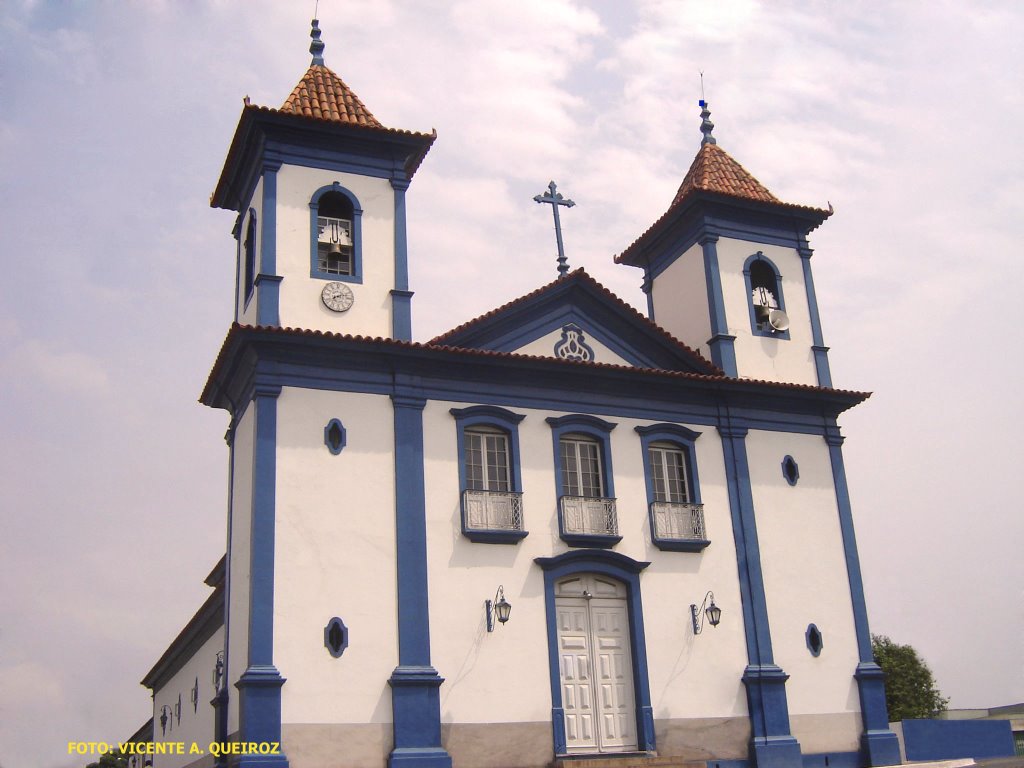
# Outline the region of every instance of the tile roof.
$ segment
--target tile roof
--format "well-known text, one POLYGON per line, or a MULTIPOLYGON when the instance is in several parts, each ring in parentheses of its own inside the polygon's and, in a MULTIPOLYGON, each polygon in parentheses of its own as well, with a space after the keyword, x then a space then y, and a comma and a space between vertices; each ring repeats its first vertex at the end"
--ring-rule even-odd
POLYGON ((601 371, 617 371, 639 376, 693 381, 745 390, 767 390, 818 393, 840 397, 851 401, 843 410, 869 398, 872 393, 806 384, 731 377, 721 373, 708 374, 684 371, 644 368, 592 361, 576 361, 546 356, 463 348, 430 342, 426 343, 301 328, 239 324, 232 324, 218 354, 199 401, 211 406, 221 371, 232 353, 232 348, 239 339, 249 334, 313 339, 318 338, 330 341, 372 345, 384 349, 407 350, 463 358, 486 358, 498 360, 529 362, 557 367, 574 367, 584 370, 601 371))
POLYGON ((339 76, 326 66, 312 64, 282 106, 279 111, 309 117, 377 128, 384 128, 349 87, 343 82, 339 76))
POLYGON ((624 250, 613 258, 616 263, 639 265, 638 258, 642 258, 641 249, 675 220, 677 214, 702 195, 721 196, 768 206, 812 222, 811 231, 834 212, 830 203, 828 210, 781 201, 717 144, 706 143, 701 146, 669 207, 655 222, 624 250))
POLYGON ((619 297, 586 272, 581 266, 567 275, 558 277, 554 281, 485 313, 439 335, 427 342, 431 346, 447 346, 446 342, 452 338, 483 324, 487 321, 531 300, 557 287, 565 285, 567 280, 586 283, 621 310, 691 358, 696 363, 703 366, 714 375, 722 374, 721 370, 699 352, 675 337, 619 297))
POLYGON ((680 186, 672 202, 672 207, 697 190, 711 192, 763 202, 774 203, 782 202, 717 144, 705 143, 700 148, 680 186))

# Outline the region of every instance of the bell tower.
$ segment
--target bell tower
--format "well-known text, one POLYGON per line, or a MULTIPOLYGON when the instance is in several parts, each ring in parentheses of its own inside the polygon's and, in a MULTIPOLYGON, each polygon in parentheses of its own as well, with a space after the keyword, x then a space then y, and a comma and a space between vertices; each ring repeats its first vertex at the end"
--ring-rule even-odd
POLYGON ((411 340, 411 296, 408 280, 405 195, 412 178, 437 135, 385 128, 335 72, 326 66, 318 20, 312 20, 311 65, 279 109, 245 104, 210 205, 236 211, 237 270, 234 319, 242 325, 278 326, 411 340))
POLYGON ((730 376, 831 387, 827 350, 823 341, 812 276, 807 235, 831 215, 832 211, 782 202, 717 144, 707 102, 700 100, 702 143, 668 210, 646 232, 616 258, 616 262, 643 268, 649 318, 692 347, 702 351, 730 376))

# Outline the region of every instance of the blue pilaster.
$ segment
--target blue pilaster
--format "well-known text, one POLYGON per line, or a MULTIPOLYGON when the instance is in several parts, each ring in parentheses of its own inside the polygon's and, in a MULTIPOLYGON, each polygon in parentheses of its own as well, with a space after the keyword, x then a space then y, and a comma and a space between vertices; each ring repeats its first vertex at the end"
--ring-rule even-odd
POLYGON ((897 737, 888 727, 888 717, 885 699, 884 676, 873 657, 863 586, 844 464, 841 448, 844 439, 835 425, 826 430, 825 439, 828 445, 834 481, 854 618, 859 660, 854 676, 857 681, 863 722, 862 749, 870 766, 892 765, 901 762, 897 737))
POLYGON ((260 242, 260 263, 255 282, 257 297, 257 321, 259 325, 276 326, 280 324, 279 313, 280 301, 279 292, 281 277, 276 275, 276 242, 277 174, 281 163, 267 161, 263 168, 262 207, 260 218, 261 233, 260 242))
MULTIPOLYGON (((281 742, 281 688, 285 682, 273 663, 274 554, 275 550, 277 403, 282 387, 257 384, 253 399, 255 426, 250 554, 249 622, 247 667, 235 685, 239 690, 239 742, 281 742)), ((237 766, 260 766, 264 768, 287 768, 288 762, 284 754, 276 755, 243 755, 237 761, 237 766)))
POLYGON ((803 274, 812 333, 812 348, 819 386, 832 387, 829 363, 827 353, 829 348, 824 345, 823 336, 810 262, 813 252, 802 238, 801 245, 796 249, 801 258, 803 274))
POLYGON ((738 568, 748 663, 742 677, 746 690, 751 729, 750 758, 756 768, 801 768, 802 761, 799 743, 791 734, 785 685, 788 675, 774 663, 747 455, 745 445, 748 429, 725 425, 717 427, 722 440, 738 568))
POLYGON ((405 194, 411 182, 407 179, 392 178, 390 182, 394 192, 394 253, 395 285, 391 292, 392 300, 392 337, 398 340, 411 341, 412 337, 411 326, 411 298, 413 294, 409 291, 408 268, 408 250, 405 194))
POLYGON ((428 578, 425 509, 423 411, 426 401, 422 398, 399 391, 392 395, 394 414, 399 663, 389 680, 392 691, 394 730, 394 748, 388 760, 389 768, 404 766, 419 768, 451 768, 451 758, 441 745, 439 688, 443 680, 431 665, 428 599, 428 578))
POLYGON ((711 336, 708 342, 713 362, 728 375, 734 377, 738 376, 735 352, 735 336, 729 334, 717 252, 718 235, 705 233, 697 240, 702 248, 706 280, 711 336))

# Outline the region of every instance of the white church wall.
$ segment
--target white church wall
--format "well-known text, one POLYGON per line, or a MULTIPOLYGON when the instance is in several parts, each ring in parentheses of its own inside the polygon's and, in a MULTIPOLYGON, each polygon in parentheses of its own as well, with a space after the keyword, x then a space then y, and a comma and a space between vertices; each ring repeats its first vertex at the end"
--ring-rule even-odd
POLYGON ((245 268, 245 246, 246 230, 248 225, 249 209, 255 210, 257 223, 255 249, 255 268, 257 275, 260 270, 260 255, 262 243, 263 203, 263 181, 261 177, 257 182, 253 195, 248 205, 243 208, 243 215, 237 248, 238 261, 237 268, 237 291, 236 302, 238 310, 238 322, 242 324, 253 325, 257 324, 257 308, 256 289, 246 301, 245 268))
POLYGON ((154 742, 172 742, 183 745, 177 748, 182 754, 153 754, 153 768, 178 768, 203 760, 212 765, 212 759, 209 755, 209 746, 215 739, 215 710, 210 703, 215 694, 212 678, 218 652, 224 648, 224 629, 222 625, 182 667, 158 690, 154 692, 154 742), (161 713, 165 705, 171 708, 165 731, 161 728, 161 713), (198 684, 198 696, 193 704, 192 693, 198 684), (206 754, 205 759, 199 750, 206 754), (178 716, 180 701, 180 719, 178 716))
POLYGON ((284 276, 280 288, 280 320, 282 326, 327 330, 340 333, 387 337, 391 335, 391 289, 395 287, 394 250, 394 193, 389 180, 284 164, 277 174, 277 274, 284 276), (310 201, 316 190, 337 182, 357 197, 361 206, 362 283, 349 282, 355 302, 347 312, 337 313, 326 308, 320 299, 325 280, 311 278, 310 201))
POLYGON ((232 451, 233 465, 230 529, 231 545, 227 566, 229 570, 229 623, 226 676, 230 695, 229 699, 227 733, 237 733, 239 721, 237 689, 233 686, 246 669, 248 657, 248 634, 250 579, 250 543, 253 472, 254 408, 251 403, 239 420, 235 428, 232 451))
MULTIPOLYGON (((593 350, 595 362, 619 365, 632 366, 630 362, 593 337, 586 326, 580 326, 584 336, 584 343, 593 350)), ((554 350, 556 346, 562 339, 562 331, 558 330, 541 337, 514 351, 520 354, 548 357, 556 357, 554 350)))
POLYGON ((278 443, 276 492, 274 642, 275 663, 287 681, 282 690, 282 722, 289 724, 355 723, 378 724, 391 722, 390 690, 387 681, 398 661, 396 616, 395 517, 392 403, 386 396, 285 388, 278 399, 278 443), (340 657, 334 659, 324 644, 324 628, 333 617, 339 617, 350 631, 350 644, 340 657), (347 445, 335 456, 324 443, 324 427, 335 417, 345 426, 347 445))
POLYGON ((620 451, 629 485, 625 486, 633 507, 634 525, 642 520, 635 537, 647 550, 634 556, 652 563, 642 577, 645 623, 648 640, 648 659, 651 671, 651 693, 656 719, 727 718, 747 716, 745 693, 739 676, 747 660, 734 538, 721 442, 716 429, 695 425, 683 425, 702 433, 695 443, 701 499, 704 505, 705 524, 710 545, 700 553, 658 551, 651 541, 639 437, 633 427, 648 422, 627 421, 621 425, 626 450, 620 451), (701 636, 694 636, 689 608, 690 603, 700 606, 708 590, 714 592, 716 603, 723 611, 721 625, 713 628, 705 622, 701 636))
MULTIPOLYGON (((519 425, 525 527, 530 534, 516 545, 472 543, 461 532, 456 422, 448 410, 473 404, 429 402, 425 411, 425 434, 432 660, 446 681, 441 690, 442 719, 453 738, 473 724, 498 723, 536 724, 515 732, 520 749, 551 750, 551 699, 543 573, 533 560, 570 551, 558 533, 556 477, 552 431, 545 418, 566 413, 508 407, 526 417, 519 425), (513 607, 510 621, 487 634, 483 601, 492 599, 500 583, 513 607)), ((651 544, 641 441, 633 427, 652 422, 606 416, 617 425, 611 434, 612 465, 621 539, 614 551, 651 564, 640 576, 651 696, 655 717, 668 740, 690 744, 689 732, 713 726, 730 731, 724 748, 742 756, 747 732, 745 693, 739 680, 746 658, 739 589, 721 444, 716 432, 703 426, 697 444, 698 475, 712 544, 701 553, 663 552, 651 544), (689 602, 700 603, 709 588, 726 612, 722 625, 694 639, 688 611, 689 602)))
POLYGON ((655 278, 652 293, 655 314, 654 321, 674 336, 710 359, 710 349, 708 344, 711 334, 710 317, 707 302, 707 292, 702 247, 695 243, 655 278))
POLYGON ((746 438, 761 558, 775 661, 790 675, 786 688, 793 732, 806 753, 857 748, 861 728, 857 687, 853 676, 858 660, 852 604, 828 448, 821 436, 752 430, 746 438), (824 647, 816 658, 807 647, 806 631, 812 622, 822 632, 824 647), (783 476, 782 463, 787 454, 797 462, 800 477, 794 487, 783 476))
POLYGON ((809 384, 818 384, 811 346, 813 342, 801 258, 794 249, 721 237, 716 246, 721 275, 723 296, 729 333, 736 336, 735 349, 738 370, 740 377, 809 384), (789 340, 754 335, 751 330, 749 311, 750 300, 743 275, 744 261, 759 250, 779 269, 786 312, 790 318, 789 340))

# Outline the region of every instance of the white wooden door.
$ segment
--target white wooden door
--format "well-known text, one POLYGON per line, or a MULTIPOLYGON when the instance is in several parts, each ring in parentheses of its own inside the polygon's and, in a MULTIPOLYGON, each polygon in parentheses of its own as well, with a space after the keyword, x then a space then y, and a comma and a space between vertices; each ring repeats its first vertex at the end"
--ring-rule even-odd
POLYGON ((629 751, 637 749, 635 721, 635 699, 633 687, 626 594, 624 585, 597 575, 584 575, 567 578, 556 585, 556 611, 562 702, 565 714, 566 743, 569 753, 591 753, 629 751))

